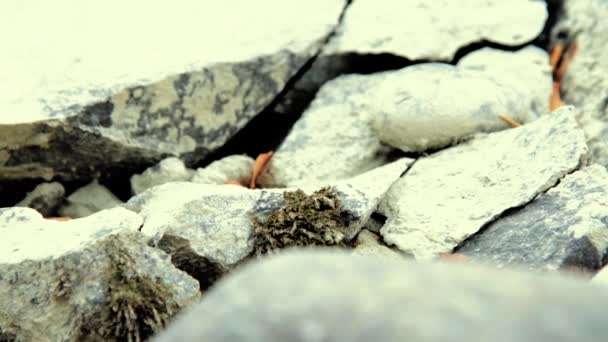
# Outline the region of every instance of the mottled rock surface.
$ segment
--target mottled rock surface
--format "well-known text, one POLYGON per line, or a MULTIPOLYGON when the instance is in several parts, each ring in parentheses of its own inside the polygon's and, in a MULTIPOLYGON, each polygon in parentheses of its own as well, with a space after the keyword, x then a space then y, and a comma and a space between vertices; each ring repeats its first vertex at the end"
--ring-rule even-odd
POLYGON ((136 174, 132 176, 130 180, 132 193, 136 195, 144 191, 149 188, 173 181, 188 181, 192 176, 193 170, 188 169, 180 159, 174 157, 170 157, 163 160, 153 167, 148 168, 141 174, 136 174))
POLYGON ((87 185, 78 189, 67 197, 67 204, 63 206, 59 209, 59 213, 63 216, 74 218, 79 218, 87 216, 105 209, 109 209, 117 206, 123 203, 108 189, 95 180, 87 185))
POLYGON ((44 216, 54 216, 58 208, 63 203, 65 192, 63 185, 57 182, 50 183, 42 183, 36 186, 31 192, 27 193, 26 197, 14 206, 21 207, 28 207, 34 209, 39 212, 44 216))
POLYGON ((352 3, 349 7, 342 24, 324 54, 356 53, 363 54, 377 54, 388 53, 411 59, 451 60, 458 49, 467 45, 485 40, 504 45, 516 46, 533 40, 542 31, 547 15, 546 5, 543 1, 524 0, 508 1, 492 0, 436 1, 412 0, 408 1, 394 0, 384 1, 380 7, 375 0, 360 0, 352 3))
POLYGON ((25 12, 18 4, 2 3, 0 10, 6 18, 0 25, 6 45, 0 57, 0 90, 3 95, 0 104, 0 179, 31 177, 50 177, 80 178, 121 166, 128 160, 132 167, 150 164, 170 155, 198 161, 222 145, 251 119, 269 104, 306 62, 316 55, 336 25, 344 5, 343 0, 283 1, 266 2, 263 7, 256 2, 237 0, 216 3, 188 0, 177 5, 165 3, 148 4, 142 16, 140 4, 127 4, 117 1, 85 5, 75 0, 64 0, 52 5, 40 0, 25 12), (35 27, 53 27, 46 30, 31 30, 35 27), (272 7, 272 16, 265 15, 272 7))
POLYGON ((511 265, 533 270, 561 270, 575 268, 593 272, 602 266, 608 252, 608 173, 603 166, 593 165, 565 177, 558 185, 538 197, 524 207, 502 217, 471 237, 463 244, 457 248, 456 252, 464 255, 471 259, 495 264, 499 266, 511 265))
POLYGON ((0 224, 0 324, 1 336, 12 335, 16 341, 53 341, 90 339, 113 340, 144 339, 163 327, 179 308, 196 300, 199 295, 197 282, 171 265, 168 255, 147 245, 143 236, 137 232, 143 220, 137 214, 121 208, 107 210, 85 218, 63 222, 44 220, 39 214, 23 216, 23 210, 34 212, 30 209, 0 209, 0 216, 5 223, 7 215, 13 214, 24 219, 15 220, 9 225, 0 224))
POLYGON ((358 257, 343 253, 324 251, 293 251, 248 265, 225 278, 195 306, 179 317, 169 329, 155 338, 154 342, 235 341, 261 342, 286 341, 308 342, 317 341, 419 341, 426 342, 463 341, 537 342, 570 341, 603 341, 605 337, 605 308, 608 303, 608 293, 604 288, 572 279, 495 270, 456 264, 419 264, 379 257, 358 257))
POLYGON ((587 150, 583 133, 576 123, 574 107, 564 107, 549 116, 545 116, 528 125, 478 137, 464 144, 459 145, 418 160, 407 173, 391 187, 381 205, 379 211, 389 219, 380 231, 385 241, 420 259, 434 257, 439 253, 450 252, 455 247, 506 210, 528 203, 538 194, 555 185, 562 177, 578 168, 587 150))

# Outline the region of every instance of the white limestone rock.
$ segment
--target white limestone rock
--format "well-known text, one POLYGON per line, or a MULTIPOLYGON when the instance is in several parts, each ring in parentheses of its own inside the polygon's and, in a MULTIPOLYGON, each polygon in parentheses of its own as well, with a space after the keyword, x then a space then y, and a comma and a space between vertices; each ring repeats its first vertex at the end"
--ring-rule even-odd
POLYGON ((109 209, 120 205, 123 203, 111 192, 104 186, 98 183, 96 179, 89 184, 80 188, 67 197, 68 204, 63 206, 59 209, 59 213, 63 216, 74 218, 78 218, 85 217, 105 209, 109 209))
POLYGON ((0 40, 6 43, 0 56, 0 149, 0 178, 46 177, 85 178, 107 169, 123 167, 125 162, 144 165, 169 155, 192 161, 200 160, 221 146, 251 119, 271 103, 303 65, 318 54, 324 42, 335 28, 344 6, 343 0, 275 1, 260 2, 240 0, 228 0, 220 3, 194 0, 185 0, 176 5, 163 2, 146 3, 144 16, 141 3, 111 0, 100 3, 85 4, 77 0, 61 0, 52 4, 41 0, 31 0, 26 9, 18 3, 2 2, 0 8, 4 18, 0 24, 0 40))
POLYGON ((389 53, 410 59, 451 60, 458 49, 467 45, 485 40, 503 45, 516 46, 531 41, 541 33, 547 18, 546 2, 530 0, 515 0, 506 2, 498 0, 431 1, 419 0, 386 0, 381 3, 373 0, 356 0, 348 7, 343 21, 328 48, 324 50, 324 54, 343 54, 347 53, 370 54, 389 53))
POLYGON ((0 337, 13 336, 15 341, 55 341, 93 339, 106 340, 136 340, 137 336, 143 340, 161 329, 176 312, 181 307, 191 303, 199 298, 198 282, 173 267, 167 254, 147 246, 145 239, 137 230, 142 225, 142 217, 121 207, 103 211, 85 218, 61 222, 46 220, 32 209, 18 208, 0 209, 0 337), (24 210, 34 213, 25 219, 6 224, 10 214, 22 215, 24 210))
POLYGON ((57 182, 53 182, 51 183, 42 183, 36 186, 32 191, 27 193, 24 199, 17 203, 15 206, 20 207, 28 207, 36 210, 46 217, 55 215, 54 214, 62 203, 64 199, 65 191, 63 185, 57 182))
POLYGON ((192 178, 191 182, 203 184, 216 184, 220 185, 225 183, 228 181, 240 181, 244 184, 248 184, 252 175, 255 161, 251 157, 244 155, 231 155, 215 161, 203 168, 198 168, 192 178))
POLYGON ((180 159, 173 157, 164 159, 156 165, 147 169, 141 174, 136 174, 132 176, 130 180, 132 192, 135 195, 140 193, 149 188, 169 182, 176 181, 188 181, 192 176, 193 170, 188 169, 180 159))
POLYGON ((385 242, 396 245, 402 251, 413 254, 418 260, 435 257, 438 253, 449 252, 455 247, 506 210, 529 202, 537 195, 555 185, 557 181, 580 166, 587 150, 583 133, 576 123, 573 106, 563 108, 528 125, 486 135, 418 160, 406 174, 390 188, 380 206, 380 212, 389 218, 381 230, 385 242))

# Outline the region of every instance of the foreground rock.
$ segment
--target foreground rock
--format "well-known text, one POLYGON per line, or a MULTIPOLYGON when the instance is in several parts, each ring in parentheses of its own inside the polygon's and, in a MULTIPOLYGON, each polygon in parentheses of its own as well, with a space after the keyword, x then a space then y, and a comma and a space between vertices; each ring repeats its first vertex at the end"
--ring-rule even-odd
POLYGON ((405 341, 442 342, 447 340, 464 341, 538 342, 561 341, 605 341, 605 308, 608 303, 608 293, 604 288, 571 279, 556 277, 543 277, 509 271, 500 271, 456 264, 418 264, 378 257, 357 257, 344 253, 325 251, 293 251, 245 267, 226 277, 198 304, 179 318, 163 333, 152 341, 158 342, 173 341, 246 341, 250 342, 265 341, 405 341))
POLYGON ((564 107, 550 116, 546 116, 528 125, 479 137, 467 143, 447 149, 425 158, 419 159, 405 175, 391 187, 381 205, 379 211, 389 219, 380 231, 385 241, 418 258, 431 258, 440 253, 450 252, 455 247, 506 210, 528 203, 538 194, 552 187, 566 174, 578 168, 587 150, 583 133, 578 127, 574 116, 575 110, 571 107, 564 107))
POLYGON ((608 98, 606 91, 608 87, 608 80, 605 76, 608 71, 608 23, 605 19, 608 14, 608 3, 600 0, 591 0, 587 1, 564 1, 564 11, 553 31, 553 44, 575 41, 577 45, 576 53, 562 81, 562 88, 563 100, 582 109, 580 121, 585 131, 590 149, 589 158, 593 162, 608 166, 608 98), (566 36, 565 41, 557 36, 566 36))
MULTIPOLYGON (((192 258, 206 267, 210 264, 218 264, 225 268, 231 268, 254 251, 254 231, 253 218, 263 220, 284 205, 284 192, 297 189, 274 189, 252 190, 232 185, 197 184, 185 182, 167 184, 153 188, 133 198, 126 204, 127 208, 140 214, 145 220, 141 231, 152 238, 153 243, 157 244, 166 236, 176 237, 187 240, 190 248, 187 252, 192 258)), ((335 191, 342 206, 351 213, 344 218, 346 227, 342 233, 345 240, 352 240, 365 224, 385 193, 391 185, 406 169, 411 160, 406 158, 345 181, 329 184, 335 191)), ((312 186, 301 189, 308 195, 320 189, 324 186, 312 186)))
POLYGON ((87 218, 62 222, 45 220, 31 209, 11 208, 0 210, 0 340, 17 341, 58 341, 91 339, 108 340, 143 340, 161 329, 181 307, 199 298, 199 287, 196 281, 172 266, 169 258, 165 253, 147 246, 145 239, 137 231, 142 222, 141 216, 121 208, 104 211, 87 218), (34 214, 23 213, 24 209, 34 214))
POLYGON ((14 206, 21 207, 28 207, 34 209, 46 217, 55 215, 59 206, 63 203, 65 192, 63 185, 57 182, 50 183, 42 183, 35 187, 31 192, 27 193, 26 197, 14 206))
POLYGON ((140 5, 112 2, 84 7, 79 1, 69 0, 53 6, 41 2, 26 11, 14 4, 2 3, 0 10, 7 19, 0 24, 2 32, 16 32, 0 56, 0 90, 3 94, 0 112, 0 179, 32 177, 80 178, 123 166, 127 160, 132 168, 158 161, 168 155, 181 156, 188 160, 199 160, 221 146, 253 117, 269 104, 306 62, 318 53, 324 41, 336 26, 344 4, 342 0, 287 1, 257 2, 228 1, 218 4, 188 0, 177 6, 165 4, 150 4, 142 16, 140 5), (54 29, 31 32, 32 25, 54 29), (133 49, 133 37, 138 37, 137 48, 133 49), (272 8, 271 19, 264 14, 272 8), (107 25, 107 18, 112 18, 112 25, 107 25))
POLYGON ((456 250, 470 259, 496 264, 500 266, 510 265, 535 270, 568 270, 572 268, 594 272, 601 267, 606 259, 608 250, 608 173, 603 166, 593 165, 565 177, 559 184, 524 207, 499 219, 472 237, 456 250))
POLYGON ((504 45, 517 46, 533 40, 542 31, 547 15, 545 2, 526 0, 504 2, 498 1, 469 0, 457 2, 430 2, 422 0, 404 1, 396 0, 384 1, 380 7, 374 0, 359 0, 350 5, 336 36, 323 54, 341 54, 345 53, 374 54, 389 53, 410 59, 451 60, 458 49, 467 45, 485 40, 504 45))
POLYGON ((474 133, 496 131, 509 127, 498 117, 501 113, 521 122, 530 122, 546 112, 551 91, 551 73, 545 52, 535 47, 528 47, 516 52, 507 52, 490 49, 482 49, 463 58, 457 67, 436 63, 429 63, 411 66, 400 70, 369 75, 352 75, 340 77, 325 84, 274 155, 269 166, 259 179, 262 185, 280 187, 347 178, 385 163, 391 146, 407 152, 421 152, 444 147, 467 138, 474 133))

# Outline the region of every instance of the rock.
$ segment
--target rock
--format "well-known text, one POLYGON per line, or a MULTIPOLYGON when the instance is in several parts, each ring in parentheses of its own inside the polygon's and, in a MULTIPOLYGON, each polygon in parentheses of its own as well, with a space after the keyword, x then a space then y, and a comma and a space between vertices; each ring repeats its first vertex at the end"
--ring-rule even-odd
POLYGON ((592 282, 596 284, 605 285, 603 286, 608 285, 608 268, 604 267, 593 277, 592 282))
POLYGON ((74 218, 79 218, 87 216, 102 210, 112 208, 123 203, 104 186, 99 184, 96 179, 94 181, 87 185, 78 189, 67 198, 68 204, 63 206, 59 209, 59 213, 63 216, 74 218))
POLYGON ((604 20, 608 14, 608 5, 605 1, 591 0, 589 1, 564 1, 564 10, 553 30, 553 44, 564 43, 562 36, 566 36, 565 41, 575 40, 577 46, 576 53, 561 82, 562 98, 565 102, 581 108, 581 118, 579 119, 587 137, 590 152, 589 157, 590 162, 594 162, 608 167, 608 96, 605 91, 608 87, 608 80, 605 76, 608 71, 608 23, 604 20))
POLYGON ((557 186, 542 194, 524 207, 508 214, 491 223, 483 230, 472 236, 456 249, 456 252, 463 254, 471 260, 490 262, 499 266, 511 265, 534 270, 558 270, 579 269, 594 272, 601 267, 608 256, 608 199, 608 173, 603 166, 593 165, 565 177, 557 186))
POLYGON ((348 7, 342 24, 324 54, 344 54, 348 53, 367 54, 381 54, 386 53, 400 56, 413 60, 451 60, 459 49, 473 43, 487 41, 509 46, 521 45, 534 39, 540 34, 547 18, 546 4, 540 1, 520 0, 507 2, 497 1, 470 0, 457 2, 443 1, 430 2, 422 0, 402 1, 398 0, 384 1, 380 7, 374 0, 357 0, 348 7))
POLYGON ((605 337, 605 308, 608 303, 608 292, 603 288, 565 277, 534 275, 504 270, 500 271, 460 264, 419 264, 373 256, 361 257, 338 252, 305 250, 288 252, 250 264, 224 278, 201 301, 182 315, 164 332, 154 338, 152 342, 181 341, 228 341, 232 342, 317 341, 353 342, 370 341, 419 341, 423 342, 464 341, 545 341, 603 341, 605 337))
POLYGON ((390 188, 380 206, 380 213, 385 215, 388 219, 381 232, 385 242, 396 245, 402 251, 413 254, 417 259, 430 258, 448 252, 508 209, 520 206, 529 202, 537 195, 554 186, 563 176, 579 167, 587 150, 583 134, 575 120, 573 107, 565 107, 549 115, 543 117, 528 125, 482 136, 465 143, 417 160, 413 167, 390 188))
POLYGON ((357 239, 356 246, 352 252, 354 255, 371 256, 380 256, 393 259, 397 258, 397 259, 405 257, 398 252, 397 252, 380 243, 377 235, 369 231, 364 229, 358 234, 357 239))
POLYGON ((130 181, 133 194, 138 194, 151 187, 173 181, 188 181, 192 176, 193 171, 186 168, 183 162, 179 158, 171 157, 163 160, 155 166, 147 169, 141 174, 136 174, 131 177, 130 181))
POLYGON ((251 157, 244 155, 231 155, 215 161, 203 168, 198 168, 192 178, 191 181, 195 183, 208 184, 216 184, 220 185, 225 183, 228 181, 240 181, 244 184, 248 184, 253 173, 254 161, 251 157))
MULTIPOLYGON (((198 299, 199 295, 197 282, 171 265, 169 258, 165 253, 147 246, 144 237, 136 231, 143 221, 138 215, 121 207, 97 213, 86 218, 61 222, 45 220, 38 214, 10 225, 0 225, 0 336, 14 336, 16 341, 52 341, 94 339, 105 340, 143 340, 162 328, 180 308, 198 299)), ((1 211, 3 217, 9 212, 17 213, 26 210, 35 213, 32 209, 12 208, 1 211)))
POLYGON ((42 183, 36 186, 31 192, 27 193, 26 197, 14 206, 21 207, 28 207, 36 210, 46 217, 50 216, 54 216, 58 208, 62 203, 64 199, 65 191, 63 185, 57 182, 50 183, 42 183))
POLYGON ((0 90, 3 95, 0 105, 0 179, 34 177, 81 179, 128 166, 134 168, 155 163, 167 156, 177 156, 191 162, 200 160, 222 145, 274 99, 284 89, 285 85, 320 49, 337 24, 344 6, 343 0, 318 0, 303 2, 274 1, 263 4, 233 0, 218 4, 188 0, 177 6, 159 3, 146 6, 146 15, 141 15, 141 5, 113 1, 88 7, 75 0, 65 0, 60 5, 40 3, 25 11, 19 6, 3 2, 0 9, 7 19, 1 22, 0 31, 14 33, 0 58, 3 71, 0 77, 0 90), (33 32, 29 29, 34 25, 53 29, 33 32), (137 48, 133 48, 133 37, 137 37, 137 48), (272 8, 271 18, 265 15, 272 8))
MULTIPOLYGON (((297 190, 296 188, 252 190, 232 185, 197 184, 186 182, 176 182, 158 186, 130 199, 124 207, 140 214, 145 219, 141 232, 151 237, 152 243, 156 244, 166 235, 175 236, 189 241, 193 256, 202 262, 206 268, 208 264, 218 263, 222 268, 230 269, 254 251, 254 229, 252 218, 263 220, 284 205, 284 192, 297 190)), ((329 186, 336 192, 343 207, 350 212, 344 233, 346 240, 352 240, 366 223, 385 193, 412 161, 405 158, 345 181, 324 184, 329 186)), ((310 194, 324 187, 310 185, 301 189, 306 193, 310 194)))
POLYGON ((551 89, 551 70, 547 62, 548 57, 545 52, 535 47, 529 47, 516 52, 505 52, 487 48, 468 55, 455 67, 450 65, 435 63, 419 64, 388 74, 374 87, 367 92, 369 110, 374 113, 372 123, 376 133, 381 141, 407 152, 421 152, 438 149, 462 140, 478 132, 493 132, 509 126, 498 117, 502 114, 520 122, 528 122, 547 112, 551 89))

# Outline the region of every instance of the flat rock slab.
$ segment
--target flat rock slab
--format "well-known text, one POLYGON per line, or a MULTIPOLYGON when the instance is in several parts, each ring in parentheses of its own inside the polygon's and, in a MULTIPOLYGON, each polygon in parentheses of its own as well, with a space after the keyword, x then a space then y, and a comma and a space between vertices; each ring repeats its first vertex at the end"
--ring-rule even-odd
POLYGON ((164 332, 151 341, 158 342, 231 341, 263 342, 294 341, 302 342, 325 341, 346 342, 381 341, 410 341, 433 342, 456 341, 542 342, 565 341, 605 341, 605 309, 608 304, 608 291, 602 287, 563 277, 537 275, 454 264, 419 264, 379 257, 357 257, 344 253, 310 250, 289 252, 248 265, 221 280, 212 291, 164 332))
POLYGON ((380 212, 389 218, 380 232, 387 243, 394 244, 403 251, 412 254, 418 259, 431 258, 440 253, 450 252, 455 247, 506 210, 528 203, 537 195, 553 186, 568 173, 578 168, 587 150, 584 135, 575 120, 573 107, 565 107, 550 115, 543 117, 528 125, 482 136, 460 145, 442 151, 417 161, 404 176, 391 187, 381 205, 380 212))
POLYGON ((540 1, 520 0, 506 2, 498 0, 433 1, 415 0, 393 0, 385 1, 380 5, 374 0, 358 0, 348 7, 343 23, 323 54, 357 53, 362 54, 377 54, 388 53, 411 59, 451 60, 458 49, 476 42, 487 41, 510 46, 520 45, 535 39, 542 31, 547 15, 546 4, 540 1))
POLYGON ((557 186, 542 194, 524 207, 502 217, 488 226, 482 231, 474 235, 457 248, 456 252, 465 255, 471 260, 477 260, 503 266, 510 265, 535 270, 561 270, 575 268, 593 272, 601 267, 608 251, 608 173, 603 166, 593 165, 565 177, 557 186))
POLYGON ((283 1, 259 2, 232 0, 220 4, 190 0, 181 2, 178 6, 166 4, 148 4, 144 16, 140 4, 125 4, 117 0, 86 6, 75 0, 63 0, 52 5, 40 0, 26 9, 17 4, 3 3, 0 8, 6 19, 0 25, 3 41, 7 42, 0 57, 0 138, 0 178, 53 177, 79 178, 119 165, 126 160, 139 165, 158 161, 168 155, 183 156, 191 160, 199 160, 222 145, 274 99, 288 81, 310 59, 318 53, 325 40, 335 27, 344 7, 343 0, 283 1), (32 31, 32 27, 45 27, 50 29, 32 31), (265 15, 272 9, 272 16, 265 15))
POLYGON ((31 209, 19 208, 0 209, 0 337, 13 336, 15 341, 57 341, 96 338, 103 340, 135 340, 138 335, 142 340, 161 328, 180 307, 193 302, 199 297, 199 285, 195 280, 172 266, 168 255, 156 249, 147 246, 145 238, 136 230, 142 225, 142 217, 121 207, 101 212, 86 218, 61 222, 45 220, 31 209))
POLYGON ((586 134, 590 151, 589 156, 590 161, 608 166, 608 95, 608 80, 605 76, 608 72, 608 23, 605 19, 608 15, 608 3, 600 0, 591 0, 587 1, 565 1, 563 13, 553 31, 553 44, 564 42, 556 37, 564 34, 568 40, 576 40, 577 50, 573 60, 569 66, 561 84, 563 99, 566 103, 574 105, 582 109, 582 114, 580 120, 586 134))
MULTIPOLYGON (((187 182, 176 182, 158 186, 132 198, 125 207, 140 214, 145 220, 141 231, 152 238, 153 243, 158 243, 166 234, 188 240, 193 254, 208 261, 217 263, 226 268, 231 268, 250 254, 254 249, 252 217, 264 218, 281 207, 284 203, 283 192, 296 190, 296 188, 277 189, 260 189, 252 190, 233 185, 196 184, 187 182)), ((352 212, 345 234, 347 239, 353 239, 376 209, 384 194, 406 169, 411 160, 405 158, 345 181, 330 184, 338 195, 343 207, 352 212)), ((302 190, 310 194, 322 187, 302 187, 302 190)))

